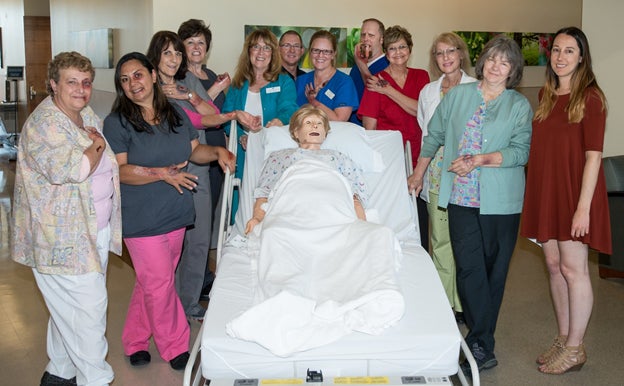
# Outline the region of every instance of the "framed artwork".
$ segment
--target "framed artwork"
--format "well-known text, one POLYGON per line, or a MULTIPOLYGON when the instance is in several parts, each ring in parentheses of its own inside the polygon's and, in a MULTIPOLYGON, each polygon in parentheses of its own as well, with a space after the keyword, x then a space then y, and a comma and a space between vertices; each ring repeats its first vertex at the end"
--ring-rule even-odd
POLYGON ((535 33, 513 32, 494 32, 472 31, 455 31, 458 35, 462 37, 467 44, 472 65, 474 66, 478 56, 487 42, 495 36, 501 34, 505 34, 517 42, 520 47, 527 66, 543 66, 548 63, 550 55, 549 48, 554 37, 553 33, 535 33))
POLYGON ((70 45, 71 49, 76 51, 89 58, 95 68, 113 68, 113 29, 107 28, 101 29, 74 32, 70 32, 70 45))

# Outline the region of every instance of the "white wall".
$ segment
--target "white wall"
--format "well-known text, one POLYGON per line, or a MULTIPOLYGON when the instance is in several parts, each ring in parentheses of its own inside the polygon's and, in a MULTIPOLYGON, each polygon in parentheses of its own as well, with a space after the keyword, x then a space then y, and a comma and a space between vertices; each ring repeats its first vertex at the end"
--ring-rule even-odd
MULTIPOLYGON (((69 39, 69 33, 104 28, 114 28, 114 63, 116 63, 120 56, 128 52, 135 51, 145 52, 147 45, 152 34, 152 0, 108 0, 104 1, 96 0, 75 1, 71 0, 50 0, 50 6, 52 41, 52 55, 72 49, 69 39)), ((96 69, 96 75, 94 86, 97 90, 114 92, 113 78, 115 69, 96 69)), ((167 8, 174 8, 170 4, 167 8)))
MULTIPOLYGON (((434 36, 443 31, 454 30, 490 30, 532 32, 553 32, 563 26, 572 25, 582 26, 589 36, 597 76, 610 102, 605 155, 624 154, 624 120, 624 100, 621 67, 624 52, 617 29, 619 19, 624 12, 624 3, 620 0, 500 0, 496 2, 489 0, 450 0, 444 1, 394 0, 366 3, 355 0, 317 0, 313 2, 278 0, 251 1, 247 0, 180 0, 174 3, 169 0, 84 0, 79 2, 70 0, 50 0, 50 13, 52 20, 52 45, 53 53, 68 49, 67 32, 99 28, 115 28, 115 61, 122 54, 134 50, 144 52, 153 32, 163 29, 176 31, 180 23, 190 18, 200 18, 210 24, 213 32, 213 44, 209 59, 209 66, 218 72, 233 71, 244 39, 243 24, 307 25, 357 27, 362 19, 373 16, 379 18, 387 25, 399 24, 405 26, 412 33, 415 45, 410 66, 427 68, 427 51, 434 36)), ((11 39, 9 30, 21 28, 23 12, 22 0, 3 0, 0 9, 0 25, 3 29, 5 64, 8 57, 21 53, 23 58, 23 35, 11 39)), ((526 88, 542 86, 544 68, 531 67, 526 69, 522 86, 526 88)), ((110 92, 114 91, 112 70, 98 70, 95 84, 96 90, 110 92)), ((22 59, 10 64, 24 65, 22 59)), ((0 83, 4 80, 0 69, 0 83)))
POLYGON ((624 77, 622 67, 624 63, 624 47, 621 43, 621 19, 624 14, 624 2, 620 0, 584 0, 583 5, 583 17, 582 24, 589 41, 595 73, 599 84, 605 93, 609 104, 604 152, 604 156, 624 155, 624 77))
MULTIPOLYGON (((420 0, 385 0, 381 2, 364 2, 356 0, 316 0, 312 2, 285 0, 268 0, 257 2, 246 0, 185 0, 185 7, 171 7, 169 0, 154 0, 154 31, 165 29, 176 31, 181 22, 190 18, 201 18, 211 25, 213 33, 213 45, 208 63, 216 72, 233 71, 244 39, 242 25, 251 24, 360 27, 362 19, 373 17, 380 19, 388 26, 398 24, 407 28, 413 36, 414 46, 410 66, 424 68, 428 66, 427 52, 434 37, 441 32, 452 30, 479 30, 519 32, 553 32, 565 25, 581 25, 582 0, 527 0, 523 1, 511 0, 471 0, 424 1, 420 0)), ((534 87, 541 85, 543 80, 543 67, 527 68, 522 87, 534 87)))

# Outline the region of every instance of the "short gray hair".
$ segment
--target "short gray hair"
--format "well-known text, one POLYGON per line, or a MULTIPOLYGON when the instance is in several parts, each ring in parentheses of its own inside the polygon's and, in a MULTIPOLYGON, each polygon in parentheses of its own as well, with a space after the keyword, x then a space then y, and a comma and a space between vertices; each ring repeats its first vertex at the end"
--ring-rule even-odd
POLYGON ((511 64, 511 70, 506 82, 506 89, 514 89, 520 82, 523 75, 524 59, 521 50, 517 43, 506 35, 501 34, 496 36, 486 43, 475 65, 475 72, 477 79, 482 80, 483 78, 483 69, 485 61, 490 58, 498 56, 504 57, 511 64))

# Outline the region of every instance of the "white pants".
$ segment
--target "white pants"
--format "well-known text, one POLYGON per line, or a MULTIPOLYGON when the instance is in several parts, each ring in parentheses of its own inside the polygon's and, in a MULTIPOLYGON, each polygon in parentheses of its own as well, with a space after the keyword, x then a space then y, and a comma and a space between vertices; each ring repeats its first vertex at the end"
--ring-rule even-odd
MULTIPOLYGON (((53 375, 68 379, 76 377, 77 384, 92 386, 108 385, 114 378, 113 370, 105 360, 108 350, 108 344, 105 336, 107 304, 106 274, 92 272, 81 275, 56 275, 42 274, 33 269, 35 279, 50 313, 47 335, 47 353, 50 359, 46 370, 53 375)), ((104 272, 108 262, 108 249, 110 237, 110 226, 98 231, 97 246, 104 272)))

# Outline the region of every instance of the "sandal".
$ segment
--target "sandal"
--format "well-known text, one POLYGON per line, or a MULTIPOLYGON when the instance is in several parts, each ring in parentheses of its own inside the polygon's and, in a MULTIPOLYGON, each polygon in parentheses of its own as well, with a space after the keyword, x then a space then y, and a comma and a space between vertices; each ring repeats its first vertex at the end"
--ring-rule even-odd
POLYGON ((558 351, 551 357, 549 361, 538 368, 540 372, 548 374, 562 374, 571 371, 579 371, 585 363, 587 359, 583 343, 578 346, 564 346, 558 349, 558 351))
POLYGON ((564 346, 567 339, 567 335, 558 335, 554 340, 551 346, 543 353, 536 358, 536 363, 541 365, 547 363, 552 356, 561 348, 564 346))

